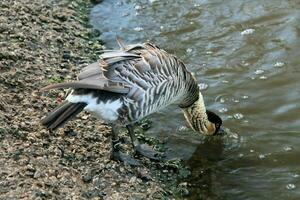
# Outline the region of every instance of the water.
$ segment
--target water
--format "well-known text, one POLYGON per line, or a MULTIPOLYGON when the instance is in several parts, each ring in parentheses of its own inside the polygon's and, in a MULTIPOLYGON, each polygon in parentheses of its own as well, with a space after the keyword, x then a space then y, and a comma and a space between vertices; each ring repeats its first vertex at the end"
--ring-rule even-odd
POLYGON ((208 139, 194 133, 188 128, 180 110, 171 107, 151 117, 155 126, 146 133, 166 141, 166 154, 168 158, 179 157, 183 158, 192 171, 192 175, 186 180, 190 185, 190 194, 187 199, 274 199, 300 199, 300 157, 300 24, 300 1, 260 0, 239 1, 235 0, 222 1, 192 0, 183 1, 175 0, 158 1, 116 0, 105 0, 100 4, 94 7, 91 13, 91 24, 102 32, 101 38, 108 48, 117 48, 115 40, 116 35, 124 38, 126 42, 131 43, 141 42, 149 40, 171 53, 180 57, 195 74, 200 84, 204 87, 202 91, 208 108, 216 112, 223 118, 225 127, 232 133, 223 138, 208 139))

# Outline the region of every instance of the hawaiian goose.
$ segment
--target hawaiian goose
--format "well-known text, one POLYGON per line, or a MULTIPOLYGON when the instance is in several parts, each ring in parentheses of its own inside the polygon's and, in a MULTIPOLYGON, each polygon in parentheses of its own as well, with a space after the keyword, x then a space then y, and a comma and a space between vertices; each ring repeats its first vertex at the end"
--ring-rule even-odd
POLYGON ((42 120, 42 124, 51 130, 57 129, 73 118, 84 109, 95 114, 96 116, 112 125, 112 137, 113 149, 112 158, 118 160, 134 165, 139 163, 138 162, 120 151, 118 147, 117 127, 125 124, 131 137, 132 144, 136 152, 151 159, 157 159, 157 153, 145 144, 141 145, 135 137, 133 128, 135 123, 145 117, 173 103, 177 104, 183 111, 185 117, 190 125, 196 132, 203 133, 207 135, 213 135, 217 133, 222 123, 222 119, 212 112, 206 110, 203 98, 201 94, 196 80, 181 60, 150 43, 126 45, 119 39, 117 39, 121 49, 106 51, 101 55, 99 61, 85 67, 79 75, 77 81, 50 85, 41 89, 43 91, 60 88, 71 88, 73 89, 64 102, 55 109, 46 117, 42 120))

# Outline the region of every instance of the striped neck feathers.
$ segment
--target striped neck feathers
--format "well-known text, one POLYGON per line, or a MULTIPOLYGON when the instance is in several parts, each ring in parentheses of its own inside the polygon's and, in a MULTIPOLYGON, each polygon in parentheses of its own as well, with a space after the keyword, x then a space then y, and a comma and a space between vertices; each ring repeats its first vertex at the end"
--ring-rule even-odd
POLYGON ((211 135, 215 134, 216 130, 216 128, 215 124, 209 121, 208 118, 204 102, 202 94, 199 91, 199 98, 191 105, 189 107, 183 108, 184 115, 187 121, 193 130, 197 132, 202 133, 206 135, 211 135))

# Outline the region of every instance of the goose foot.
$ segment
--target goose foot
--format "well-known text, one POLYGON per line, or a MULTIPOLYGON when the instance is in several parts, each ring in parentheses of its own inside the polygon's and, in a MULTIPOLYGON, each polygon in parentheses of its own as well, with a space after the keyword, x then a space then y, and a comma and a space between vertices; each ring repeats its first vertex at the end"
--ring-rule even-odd
POLYGON ((141 155, 150 159, 151 160, 156 160, 156 161, 160 160, 161 155, 162 154, 158 152, 152 149, 153 148, 146 144, 140 144, 139 140, 135 137, 134 130, 134 126, 132 125, 128 125, 126 126, 131 139, 132 145, 137 155, 141 155))
POLYGON ((120 161, 126 164, 133 166, 141 166, 140 162, 126 154, 120 151, 113 151, 111 157, 111 159, 116 161, 120 161))
POLYGON ((111 137, 112 143, 112 148, 111 159, 116 161, 120 161, 126 164, 134 166, 139 166, 141 165, 140 162, 126 154, 122 152, 121 151, 120 145, 121 143, 119 140, 118 135, 118 131, 116 127, 117 126, 112 125, 112 139, 111 137))
POLYGON ((133 148, 135 148, 135 150, 136 154, 141 155, 148 158, 152 160, 156 160, 156 161, 160 160, 161 153, 154 150, 149 145, 145 144, 139 144, 133 148))

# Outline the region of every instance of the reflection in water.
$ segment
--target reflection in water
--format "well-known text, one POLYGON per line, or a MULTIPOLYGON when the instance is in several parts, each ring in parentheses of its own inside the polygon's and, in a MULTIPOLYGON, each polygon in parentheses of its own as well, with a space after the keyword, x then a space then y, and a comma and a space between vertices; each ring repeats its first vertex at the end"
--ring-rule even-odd
POLYGON ((187 164, 191 169, 191 175, 187 181, 191 184, 190 186, 191 188, 189 198, 194 199, 204 199, 208 197, 213 198, 220 198, 219 194, 216 194, 214 190, 213 191, 215 181, 217 181, 214 176, 215 172, 220 169, 217 168, 217 163, 222 160, 222 157, 224 146, 223 142, 221 138, 215 139, 205 138, 203 143, 198 145, 197 149, 196 149, 191 158, 187 160, 187 164))
POLYGON ((181 58, 194 73, 200 83, 205 86, 203 92, 206 104, 210 110, 218 112, 223 119, 225 127, 234 132, 238 133, 240 137, 230 137, 210 141, 194 133, 188 128, 180 110, 173 106, 164 111, 153 115, 152 120, 155 127, 151 128, 147 134, 160 138, 166 142, 168 158, 178 157, 186 159, 193 173, 189 180, 184 180, 191 184, 191 198, 216 199, 300 199, 300 161, 299 157, 300 129, 300 67, 300 2, 296 0, 291 1, 271 0, 246 0, 242 1, 232 0, 223 1, 219 0, 210 1, 204 0, 168 0, 164 1, 134 0, 105 0, 93 8, 91 15, 91 24, 102 32, 101 37, 108 48, 116 48, 115 35, 122 37, 129 43, 141 42, 149 40, 181 58))

